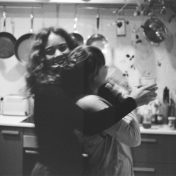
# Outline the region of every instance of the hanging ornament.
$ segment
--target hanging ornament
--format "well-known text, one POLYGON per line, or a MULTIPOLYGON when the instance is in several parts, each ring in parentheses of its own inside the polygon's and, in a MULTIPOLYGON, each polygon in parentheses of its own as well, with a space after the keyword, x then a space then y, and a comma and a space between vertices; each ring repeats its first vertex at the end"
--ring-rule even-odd
POLYGON ((140 26, 143 28, 144 32, 145 35, 147 39, 151 41, 153 43, 158 44, 165 40, 165 37, 166 39, 168 33, 167 30, 167 29, 163 22, 158 19, 159 18, 153 17, 149 19, 143 24, 145 25, 140 26))

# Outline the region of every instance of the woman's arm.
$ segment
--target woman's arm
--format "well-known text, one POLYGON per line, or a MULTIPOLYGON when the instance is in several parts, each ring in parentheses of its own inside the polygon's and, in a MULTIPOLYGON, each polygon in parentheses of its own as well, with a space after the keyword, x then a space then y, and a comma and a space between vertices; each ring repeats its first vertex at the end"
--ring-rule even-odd
MULTIPOLYGON (((138 146, 141 142, 141 138, 139 125, 138 123, 134 112, 132 112, 130 113, 117 123, 111 127, 105 130, 104 132, 107 133, 113 137, 117 139, 121 142, 131 147, 133 147, 138 146)), ((105 100, 97 96, 91 95, 89 95, 77 101, 77 105, 79 106, 87 112, 92 113, 100 111, 104 109, 106 109, 110 106, 112 106, 110 103, 105 100)))
MULTIPOLYGON (((38 91, 36 98, 36 100, 38 99, 35 104, 36 108, 35 109, 35 115, 39 117, 42 121, 46 121, 45 123, 51 124, 51 129, 58 128, 58 126, 63 128, 67 128, 67 126, 71 126, 76 128, 81 131, 85 134, 92 135, 100 132, 110 127, 119 121, 134 109, 136 108, 136 102, 131 98, 126 99, 125 101, 115 106, 106 108, 99 111, 95 112, 86 111, 75 104, 70 98, 64 90, 56 86, 49 85, 51 86, 41 86, 38 91)), ((94 100, 89 99, 91 100, 90 105, 93 105, 94 100)))
POLYGON ((137 120, 136 116, 134 112, 132 112, 126 116, 119 122, 108 129, 104 132, 119 140, 117 141, 119 141, 131 147, 135 147, 140 145, 141 141, 141 136, 140 131, 139 124, 137 120))
POLYGON ((83 129, 83 133, 85 134, 92 135, 101 132, 110 127, 119 121, 134 109, 136 108, 136 104, 134 100, 132 98, 128 98, 122 102, 117 105, 109 107, 97 96, 90 95, 83 98, 78 101, 77 100, 77 105, 81 107, 84 111, 83 129))

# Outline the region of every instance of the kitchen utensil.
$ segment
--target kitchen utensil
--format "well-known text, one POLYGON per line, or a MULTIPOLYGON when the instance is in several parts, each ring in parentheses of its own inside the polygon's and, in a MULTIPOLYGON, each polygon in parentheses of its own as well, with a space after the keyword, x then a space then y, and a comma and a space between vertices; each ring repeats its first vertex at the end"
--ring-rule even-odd
POLYGON ((163 22, 159 20, 159 19, 155 17, 151 17, 151 18, 147 20, 144 24, 144 25, 140 26, 143 28, 144 32, 145 35, 147 39, 151 41, 152 44, 158 44, 165 40, 165 37, 166 39, 168 33, 167 30, 167 29, 163 22))
POLYGON ((88 38, 86 42, 86 45, 90 45, 95 46, 101 49, 102 50, 108 46, 108 40, 101 34, 99 34, 99 30, 100 20, 99 9, 96 17, 97 32, 91 36, 89 37, 88 38))
POLYGON ((78 22, 77 13, 77 6, 75 10, 74 25, 74 32, 70 33, 70 35, 73 39, 73 40, 77 42, 78 45, 83 45, 84 43, 84 39, 82 35, 78 33, 77 28, 77 20, 78 22))
POLYGON ((33 41, 32 37, 33 35, 33 24, 34 18, 33 11, 30 15, 31 24, 31 28, 29 32, 30 33, 27 33, 21 36, 17 41, 15 45, 15 55, 16 57, 20 62, 21 63, 24 65, 26 65, 27 61, 28 61, 31 48, 31 45, 33 41))
POLYGON ((78 44, 79 45, 83 45, 84 43, 84 39, 81 34, 80 34, 76 32, 72 32, 74 33, 70 33, 70 35, 74 41, 75 40, 78 44))
POLYGON ((5 59, 11 57, 13 54, 14 56, 14 47, 16 42, 16 38, 10 33, 6 32, 6 18, 7 14, 5 10, 3 13, 3 32, 0 32, 0 57, 1 59, 5 59))

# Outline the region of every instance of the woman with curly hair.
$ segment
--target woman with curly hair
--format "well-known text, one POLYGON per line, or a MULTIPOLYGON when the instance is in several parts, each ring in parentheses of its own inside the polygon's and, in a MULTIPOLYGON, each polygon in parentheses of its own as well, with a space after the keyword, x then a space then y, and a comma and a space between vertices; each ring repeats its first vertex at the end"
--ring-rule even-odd
MULTIPOLYGON (((30 95, 34 97, 34 119, 36 134, 38 139, 39 151, 39 160, 32 172, 32 176, 44 175, 47 176, 71 176, 78 176, 82 175, 82 148, 77 138, 79 131, 89 135, 93 135, 106 129, 115 124, 139 105, 144 104, 148 101, 146 97, 148 94, 148 90, 144 89, 140 89, 133 93, 133 95, 120 103, 97 112, 87 112, 76 105, 75 98, 84 94, 85 87, 84 72, 83 67, 80 69, 76 69, 72 72, 72 65, 68 58, 69 52, 76 47, 68 33, 64 29, 51 27, 42 29, 34 35, 34 40, 27 68, 28 73, 26 79, 27 85, 27 89, 30 95), (66 84, 66 80, 68 80, 68 87, 66 84)), ((76 68, 74 64, 73 67, 76 68)))
POLYGON ((60 72, 62 69, 66 60, 65 60, 70 50, 72 50, 78 46, 68 34, 64 29, 60 28, 48 27, 50 28, 44 28, 42 29, 37 33, 33 36, 34 42, 32 48, 32 52, 30 56, 30 59, 27 66, 28 75, 26 78, 28 91, 32 94, 34 93, 34 85, 38 82, 42 83, 49 84, 53 81, 53 83, 61 80, 57 78, 60 77, 60 72), (56 48, 58 48, 57 52, 61 52, 59 53, 55 53, 56 48), (57 42, 58 39, 58 44, 57 42))

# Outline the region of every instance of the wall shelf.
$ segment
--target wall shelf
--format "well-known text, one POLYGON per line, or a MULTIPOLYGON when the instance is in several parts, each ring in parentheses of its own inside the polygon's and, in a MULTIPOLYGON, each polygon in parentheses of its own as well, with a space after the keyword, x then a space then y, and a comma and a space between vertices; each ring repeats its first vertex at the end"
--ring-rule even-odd
POLYGON ((83 9, 85 7, 91 6, 90 7, 94 6, 92 7, 105 8, 103 7, 110 8, 120 8, 125 5, 126 5, 126 7, 130 9, 135 7, 139 1, 144 2, 144 0, 107 0, 0 0, 0 7, 4 7, 4 6, 12 8, 17 7, 32 7, 30 6, 37 7, 42 7, 43 4, 62 4, 66 5, 73 4, 77 4, 81 7, 82 5, 83 9))
POLYGON ((56 3, 73 4, 77 3, 80 4, 127 4, 125 3, 132 4, 136 4, 140 1, 142 3, 145 1, 143 0, 117 0, 119 1, 115 0, 0 0, 0 3, 56 3))

